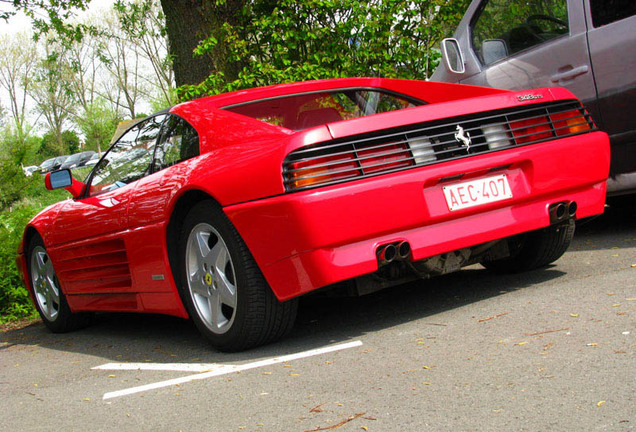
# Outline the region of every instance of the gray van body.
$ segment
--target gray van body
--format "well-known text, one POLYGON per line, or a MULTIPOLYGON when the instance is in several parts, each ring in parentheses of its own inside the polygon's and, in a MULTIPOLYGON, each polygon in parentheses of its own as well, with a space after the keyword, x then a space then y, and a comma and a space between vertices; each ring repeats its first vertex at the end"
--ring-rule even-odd
POLYGON ((474 0, 467 10, 452 39, 442 42, 442 62, 430 79, 434 81, 451 82, 516 90, 562 85, 572 91, 586 106, 600 128, 609 134, 611 143, 611 163, 608 196, 636 192, 636 0, 553 0, 550 8, 550 2, 535 0, 537 6, 549 4, 544 10, 526 17, 520 16, 515 25, 510 18, 511 11, 527 8, 533 1, 474 0), (497 23, 497 15, 507 14, 507 23, 497 23), (526 3, 519 8, 510 9, 513 3, 526 3), (525 45, 519 42, 519 34, 526 41, 525 45))

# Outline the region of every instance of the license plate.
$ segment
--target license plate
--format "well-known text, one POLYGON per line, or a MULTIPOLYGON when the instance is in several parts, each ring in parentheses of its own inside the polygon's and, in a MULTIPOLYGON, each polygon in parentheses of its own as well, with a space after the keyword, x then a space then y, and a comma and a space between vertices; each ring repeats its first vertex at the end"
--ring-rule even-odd
POLYGON ((443 190, 449 210, 453 211, 512 198, 512 193, 506 175, 502 174, 497 176, 461 183, 449 186, 444 186, 443 190))

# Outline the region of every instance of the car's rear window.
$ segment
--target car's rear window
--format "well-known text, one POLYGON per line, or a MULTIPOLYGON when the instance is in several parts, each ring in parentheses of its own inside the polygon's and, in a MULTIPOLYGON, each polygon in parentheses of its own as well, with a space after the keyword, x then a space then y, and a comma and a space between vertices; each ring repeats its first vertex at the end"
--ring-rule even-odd
POLYGON ((330 91, 299 94, 262 100, 224 107, 226 110, 251 117, 271 124, 294 130, 301 130, 332 122, 367 116, 380 113, 398 110, 425 104, 424 102, 402 95, 375 89, 346 89, 330 91))

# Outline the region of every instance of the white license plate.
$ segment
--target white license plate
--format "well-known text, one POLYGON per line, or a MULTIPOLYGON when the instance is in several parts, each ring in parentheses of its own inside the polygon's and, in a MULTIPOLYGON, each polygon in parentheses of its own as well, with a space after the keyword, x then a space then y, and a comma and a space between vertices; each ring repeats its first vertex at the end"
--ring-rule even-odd
POLYGON ((444 186, 443 190, 449 210, 453 211, 512 198, 512 193, 506 175, 502 174, 497 176, 461 183, 449 186, 444 186))

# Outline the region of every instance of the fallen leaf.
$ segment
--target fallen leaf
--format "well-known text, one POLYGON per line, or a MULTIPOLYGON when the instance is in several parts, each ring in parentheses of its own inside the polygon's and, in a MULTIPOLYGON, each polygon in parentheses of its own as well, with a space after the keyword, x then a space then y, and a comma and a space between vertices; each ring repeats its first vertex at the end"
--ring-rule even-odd
POLYGON ((113 374, 109 375, 108 374, 108 378, 114 378, 117 376, 115 375, 111 375, 113 374))
POLYGON ((569 330, 569 328, 560 328, 562 329, 549 330, 532 333, 526 333, 523 335, 528 336, 535 336, 543 334, 557 332, 562 331, 569 330))
POLYGON ((619 307, 622 305, 619 303, 615 303, 617 304, 613 304, 612 307, 619 307))
POLYGON ((528 343, 527 341, 522 341, 524 342, 520 342, 514 345, 522 346, 521 345, 529 344, 528 343))
POLYGON ((356 419, 364 415, 366 413, 359 413, 347 418, 339 423, 329 426, 323 427, 319 427, 305 432, 315 432, 320 431, 331 430, 336 429, 351 421, 356 419))
POLYGON ((570 313, 570 316, 575 318, 579 316, 577 313, 570 313))
POLYGON ((361 429, 365 431, 368 431, 368 427, 364 426, 361 426, 361 429))
POLYGON ((492 316, 491 316, 484 318, 478 320, 478 322, 483 322, 487 321, 504 316, 508 314, 508 312, 504 312, 506 313, 502 313, 492 316))
POLYGON ((311 409, 310 408, 310 412, 319 413, 325 411, 321 408, 320 407, 325 404, 324 403, 316 406, 311 409))
POLYGON ((602 400, 603 401, 599 401, 597 404, 598 407, 600 407, 606 403, 606 401, 602 400))

